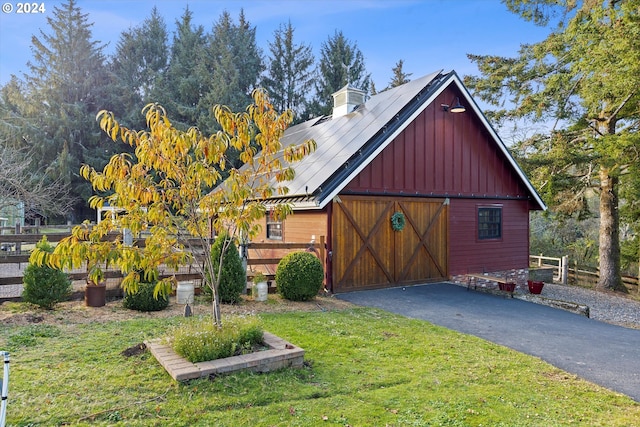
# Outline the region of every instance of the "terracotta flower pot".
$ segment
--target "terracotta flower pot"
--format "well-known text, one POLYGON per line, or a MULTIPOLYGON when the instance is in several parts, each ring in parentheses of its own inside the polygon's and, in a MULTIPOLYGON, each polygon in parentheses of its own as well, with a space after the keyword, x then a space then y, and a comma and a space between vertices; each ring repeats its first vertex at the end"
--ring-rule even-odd
POLYGON ((530 293, 535 294, 540 294, 543 288, 545 282, 528 280, 528 286, 530 293))
POLYGON ((89 307, 100 307, 105 306, 106 302, 106 282, 102 282, 98 284, 91 283, 87 283, 85 290, 85 305, 89 307))

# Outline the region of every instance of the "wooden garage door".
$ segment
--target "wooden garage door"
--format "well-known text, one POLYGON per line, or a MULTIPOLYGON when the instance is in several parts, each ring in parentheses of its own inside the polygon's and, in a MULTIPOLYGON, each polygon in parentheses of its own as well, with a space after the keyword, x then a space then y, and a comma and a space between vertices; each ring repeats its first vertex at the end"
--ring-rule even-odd
POLYGON ((377 197, 339 196, 334 204, 332 220, 333 242, 332 260, 334 292, 344 292, 354 290, 386 287, 440 280, 448 276, 447 248, 448 234, 447 208, 449 203, 443 199, 391 198, 377 197), (391 216, 398 211, 403 213, 406 219, 404 230, 395 232, 391 226, 391 216))

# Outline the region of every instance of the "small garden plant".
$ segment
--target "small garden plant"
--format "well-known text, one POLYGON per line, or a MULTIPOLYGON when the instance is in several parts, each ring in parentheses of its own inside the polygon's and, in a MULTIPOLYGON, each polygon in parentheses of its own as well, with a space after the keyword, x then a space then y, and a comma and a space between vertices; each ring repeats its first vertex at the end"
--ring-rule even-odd
MULTIPOLYGON (((22 295, 24 301, 34 304, 46 309, 53 309, 56 304, 63 301, 68 300, 71 294, 72 286, 71 282, 68 276, 63 272, 45 265, 39 266, 30 262, 26 267, 23 278, 24 288, 22 295)), ((45 236, 36 246, 39 250, 49 253, 53 252, 53 248, 48 242, 45 236)))
POLYGON ((156 284, 155 282, 150 283, 140 282, 138 286, 138 290, 134 293, 126 293, 123 299, 123 306, 126 308, 143 312, 160 311, 168 307, 169 301, 168 296, 162 294, 158 294, 156 299, 154 295, 154 291, 156 284))
MULTIPOLYGON (((219 280, 220 280, 218 292, 221 303, 232 304, 240 302, 242 293, 246 287, 246 276, 235 242, 227 242, 230 237, 226 234, 220 234, 216 239, 211 249, 211 258, 214 271, 216 275, 220 274, 219 280), (228 246, 222 258, 222 267, 220 270, 220 261, 223 248, 227 244, 228 246)), ((211 294, 212 290, 208 287, 204 287, 206 293, 211 294)))
POLYGON ((238 354, 250 353, 255 345, 261 344, 263 340, 263 330, 259 318, 248 316, 240 316, 236 317, 228 317, 220 328, 203 317, 198 317, 173 329, 171 343, 174 350, 190 362, 195 363, 229 357, 238 354))
POLYGON ((304 301, 309 300, 315 297, 321 289, 324 275, 322 263, 315 255, 309 252, 292 252, 284 257, 278 265, 275 278, 276 282, 277 290, 284 298, 294 301, 304 301))
POLYGON ((255 271, 252 281, 255 285, 256 284, 267 281, 267 279, 263 272, 259 271, 257 271, 256 273, 255 271))

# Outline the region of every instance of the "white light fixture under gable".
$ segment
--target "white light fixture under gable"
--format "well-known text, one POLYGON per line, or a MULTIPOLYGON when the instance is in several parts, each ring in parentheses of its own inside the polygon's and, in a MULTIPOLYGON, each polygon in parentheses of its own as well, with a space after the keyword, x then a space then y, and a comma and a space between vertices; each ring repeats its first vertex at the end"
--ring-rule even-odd
POLYGON ((466 111, 466 107, 463 106, 460 102, 459 97, 456 97, 454 102, 453 105, 445 104, 441 104, 443 111, 448 111, 452 113, 462 113, 466 111))

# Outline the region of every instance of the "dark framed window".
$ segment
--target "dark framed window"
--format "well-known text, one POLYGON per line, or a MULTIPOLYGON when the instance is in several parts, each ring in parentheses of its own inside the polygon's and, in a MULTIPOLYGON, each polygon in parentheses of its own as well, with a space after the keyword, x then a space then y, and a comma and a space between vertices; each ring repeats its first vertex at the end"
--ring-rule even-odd
POLYGON ((281 220, 277 220, 269 213, 266 220, 266 235, 267 239, 274 240, 283 240, 283 223, 281 220))
POLYGON ((491 207, 478 207, 478 239, 481 240, 502 239, 502 207, 498 206, 498 207, 493 206, 491 207))

